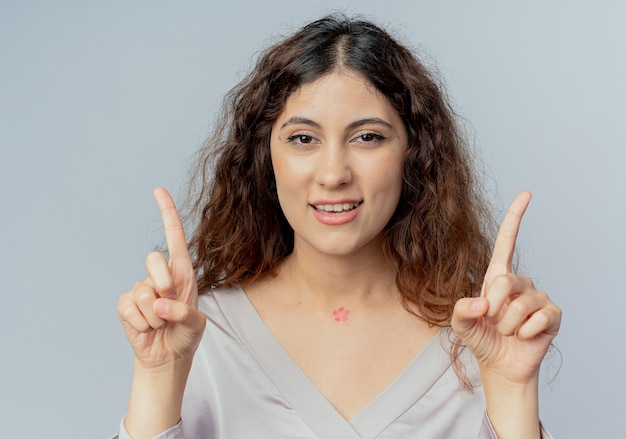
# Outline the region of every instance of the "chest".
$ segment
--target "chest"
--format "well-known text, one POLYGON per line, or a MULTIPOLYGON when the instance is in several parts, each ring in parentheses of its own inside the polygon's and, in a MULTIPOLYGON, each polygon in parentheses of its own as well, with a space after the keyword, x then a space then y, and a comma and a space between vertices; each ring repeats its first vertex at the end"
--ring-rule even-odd
POLYGON ((401 374, 435 334, 436 329, 429 328, 415 317, 404 313, 399 313, 375 318, 353 315, 346 320, 307 318, 296 313, 277 319, 268 318, 267 323, 269 329, 288 355, 344 419, 350 420, 359 413, 401 374))

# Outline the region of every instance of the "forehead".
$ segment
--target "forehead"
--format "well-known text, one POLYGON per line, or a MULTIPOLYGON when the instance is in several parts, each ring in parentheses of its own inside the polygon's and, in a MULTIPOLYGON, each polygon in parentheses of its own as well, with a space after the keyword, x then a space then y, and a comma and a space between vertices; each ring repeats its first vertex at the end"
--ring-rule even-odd
POLYGON ((374 115, 387 118, 399 118, 398 114, 381 92, 376 89, 372 83, 362 76, 351 71, 342 71, 327 74, 310 83, 304 84, 290 95, 287 99, 282 112, 278 120, 290 117, 295 113, 302 114, 312 118, 324 118, 343 113, 347 116, 351 115, 355 119, 365 116, 370 117, 374 115))

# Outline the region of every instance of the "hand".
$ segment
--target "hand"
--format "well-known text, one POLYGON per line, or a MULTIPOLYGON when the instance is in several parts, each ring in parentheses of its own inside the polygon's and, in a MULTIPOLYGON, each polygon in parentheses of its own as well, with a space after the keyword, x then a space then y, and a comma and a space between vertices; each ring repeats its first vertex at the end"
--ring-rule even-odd
POLYGON ((134 352, 137 365, 147 369, 155 369, 181 359, 191 360, 202 336, 206 321, 204 314, 197 309, 198 295, 196 279, 187 246, 182 223, 172 199, 165 189, 157 188, 153 192, 161 214, 170 257, 169 262, 161 252, 152 252, 146 259, 147 278, 136 283, 131 290, 120 297, 118 304, 118 315, 124 330, 134 352))
POLYGON ((537 379, 541 362, 547 351, 553 338, 557 335, 561 320, 561 311, 549 298, 545 293, 536 290, 530 279, 512 274, 511 267, 515 245, 522 217, 531 199, 531 193, 524 191, 519 194, 512 203, 500 227, 496 240, 492 257, 485 276, 480 298, 463 298, 456 303, 452 318, 452 328, 474 355, 478 361, 482 374, 494 373, 512 383, 525 384, 537 379))

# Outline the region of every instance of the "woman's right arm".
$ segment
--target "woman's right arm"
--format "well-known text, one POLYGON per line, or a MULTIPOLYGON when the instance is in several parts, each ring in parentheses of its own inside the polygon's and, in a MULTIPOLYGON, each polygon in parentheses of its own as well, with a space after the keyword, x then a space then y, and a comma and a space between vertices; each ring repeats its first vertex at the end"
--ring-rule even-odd
POLYGON ((150 439, 180 422, 183 394, 194 354, 200 342, 206 323, 205 315, 197 309, 198 292, 194 271, 189 254, 181 221, 173 201, 165 189, 158 188, 153 192, 162 217, 169 254, 169 261, 162 253, 152 252, 146 259, 147 278, 135 284, 131 290, 120 297, 118 305, 118 315, 129 342, 134 352, 134 367, 129 404, 125 420, 125 427, 132 439, 150 439))

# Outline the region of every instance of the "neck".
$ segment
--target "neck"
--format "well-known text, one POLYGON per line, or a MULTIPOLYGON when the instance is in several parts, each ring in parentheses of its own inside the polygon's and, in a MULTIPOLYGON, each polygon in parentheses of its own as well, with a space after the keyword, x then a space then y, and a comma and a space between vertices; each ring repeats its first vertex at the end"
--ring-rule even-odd
POLYGON ((321 254, 297 246, 291 255, 287 257, 280 269, 279 277, 292 286, 293 291, 298 291, 298 300, 323 307, 334 307, 348 305, 352 306, 383 300, 396 299, 395 272, 389 261, 385 257, 382 250, 375 252, 368 251, 344 256, 340 256, 321 254))

